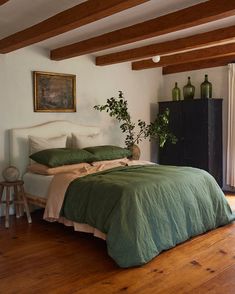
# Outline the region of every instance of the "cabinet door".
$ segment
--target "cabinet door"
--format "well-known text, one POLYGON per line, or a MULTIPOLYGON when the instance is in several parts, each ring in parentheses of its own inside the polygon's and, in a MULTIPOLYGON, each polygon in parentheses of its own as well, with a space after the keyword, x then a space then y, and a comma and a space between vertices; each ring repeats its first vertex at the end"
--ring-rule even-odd
POLYGON ((208 125, 209 150, 208 155, 209 159, 208 161, 209 171, 212 176, 214 176, 220 186, 222 187, 223 183, 223 168, 222 153, 223 155, 222 148, 222 99, 214 99, 210 101, 209 101, 208 107, 209 106, 208 116, 209 114, 208 125))
POLYGON ((208 106, 207 101, 203 100, 199 100, 197 101, 185 101, 182 105, 182 134, 183 132, 182 141, 182 161, 181 165, 196 167, 208 170, 208 106))
POLYGON ((178 140, 176 144, 166 143, 163 148, 159 148, 159 163, 161 164, 172 165, 180 165, 181 161, 181 143, 182 131, 181 133, 182 127, 181 105, 181 103, 179 102, 163 102, 159 103, 159 113, 163 113, 166 108, 169 108, 170 112, 170 116, 169 127, 170 131, 176 136, 178 140))

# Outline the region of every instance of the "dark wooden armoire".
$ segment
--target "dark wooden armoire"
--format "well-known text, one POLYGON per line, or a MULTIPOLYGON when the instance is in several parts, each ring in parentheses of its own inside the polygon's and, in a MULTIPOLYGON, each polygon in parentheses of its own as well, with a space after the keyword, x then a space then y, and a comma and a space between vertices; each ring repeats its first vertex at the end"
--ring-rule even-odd
POLYGON ((162 113, 167 107, 170 111, 170 129, 177 137, 178 141, 175 145, 167 143, 164 147, 159 149, 159 163, 169 165, 189 166, 203 169, 209 172, 217 181, 222 188, 223 180, 222 151, 222 99, 195 99, 193 100, 174 101, 164 102, 159 102, 159 112, 162 113))

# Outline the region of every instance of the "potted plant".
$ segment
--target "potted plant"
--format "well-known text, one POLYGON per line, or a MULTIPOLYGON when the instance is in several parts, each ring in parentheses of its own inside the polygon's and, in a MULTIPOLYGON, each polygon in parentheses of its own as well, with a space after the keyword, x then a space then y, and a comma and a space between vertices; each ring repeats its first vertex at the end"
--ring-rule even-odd
POLYGON ((139 159, 140 155, 140 151, 138 145, 142 140, 147 138, 151 139, 158 139, 159 145, 161 147, 163 147, 167 141, 173 143, 173 144, 177 142, 176 138, 170 131, 168 127, 169 123, 169 116, 170 114, 169 109, 166 109, 164 113, 158 114, 155 120, 149 124, 145 124, 147 123, 140 119, 139 118, 137 126, 132 122, 131 117, 128 110, 128 105, 127 101, 124 97, 122 91, 119 91, 118 98, 112 97, 107 100, 106 104, 102 105, 95 105, 94 108, 100 111, 106 111, 111 117, 115 117, 120 123, 120 127, 123 133, 126 133, 125 143, 127 148, 131 150, 133 155, 132 158, 135 159, 139 159), (138 129, 136 129, 138 125, 138 129))

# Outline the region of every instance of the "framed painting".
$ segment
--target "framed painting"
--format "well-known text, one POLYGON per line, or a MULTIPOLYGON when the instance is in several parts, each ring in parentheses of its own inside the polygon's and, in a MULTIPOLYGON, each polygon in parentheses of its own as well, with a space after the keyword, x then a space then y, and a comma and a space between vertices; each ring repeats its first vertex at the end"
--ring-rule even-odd
POLYGON ((76 112, 76 75, 68 74, 54 73, 46 72, 34 71, 34 112, 76 112))

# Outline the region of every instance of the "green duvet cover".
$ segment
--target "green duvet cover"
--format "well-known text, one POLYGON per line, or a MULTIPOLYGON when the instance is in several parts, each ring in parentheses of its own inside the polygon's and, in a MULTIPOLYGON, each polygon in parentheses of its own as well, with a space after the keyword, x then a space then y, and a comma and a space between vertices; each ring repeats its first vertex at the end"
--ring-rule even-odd
POLYGON ((170 248, 192 237, 228 223, 235 219, 221 189, 212 176, 205 171, 196 168, 156 165, 120 167, 86 176, 73 181, 68 188, 60 214, 70 220, 81 223, 86 223, 98 229, 107 235, 107 246, 109 255, 113 258, 120 267, 128 267, 141 265, 149 261, 161 252, 170 248))

